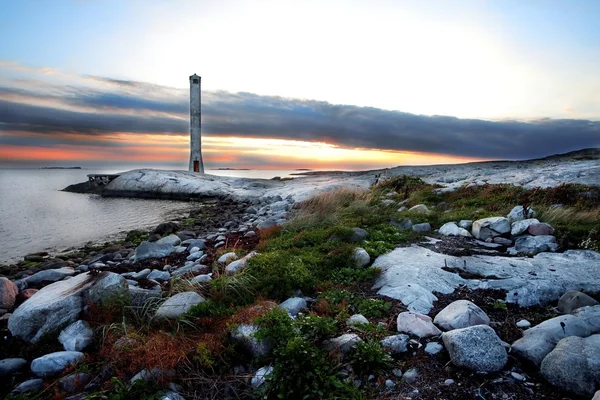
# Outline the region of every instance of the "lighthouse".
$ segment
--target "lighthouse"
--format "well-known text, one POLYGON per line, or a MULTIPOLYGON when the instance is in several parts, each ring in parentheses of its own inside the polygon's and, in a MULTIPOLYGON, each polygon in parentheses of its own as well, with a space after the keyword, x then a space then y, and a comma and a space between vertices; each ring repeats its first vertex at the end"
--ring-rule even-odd
POLYGON ((201 77, 195 74, 189 77, 190 87, 190 154, 189 171, 192 172, 204 173, 204 168, 201 151, 201 77))

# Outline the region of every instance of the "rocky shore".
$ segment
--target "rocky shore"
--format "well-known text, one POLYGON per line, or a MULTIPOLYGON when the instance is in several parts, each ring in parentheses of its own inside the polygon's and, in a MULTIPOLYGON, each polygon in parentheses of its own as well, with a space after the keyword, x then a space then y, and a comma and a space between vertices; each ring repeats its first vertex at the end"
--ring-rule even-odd
POLYGON ((599 398, 600 300, 600 193, 596 163, 580 154, 517 167, 471 166, 467 177, 464 165, 443 173, 444 167, 417 167, 411 177, 392 170, 349 174, 319 174, 290 181, 263 181, 196 177, 181 172, 131 171, 106 186, 101 194, 184 193, 192 198, 214 199, 181 220, 162 223, 150 232, 130 231, 123 240, 86 247, 60 255, 32 254, 16 265, 2 266, 0 282, 0 370, 2 395, 20 398, 147 398, 170 399, 230 398, 377 398, 591 399, 599 398), (529 182, 500 179, 525 167, 529 182), (554 174, 541 172, 558 162, 554 174))

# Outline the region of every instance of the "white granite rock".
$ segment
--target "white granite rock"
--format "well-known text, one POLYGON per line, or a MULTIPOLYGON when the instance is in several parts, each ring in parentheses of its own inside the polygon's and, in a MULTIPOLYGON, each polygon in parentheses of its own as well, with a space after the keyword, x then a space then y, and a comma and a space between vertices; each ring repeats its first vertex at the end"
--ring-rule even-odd
POLYGON ((305 299, 300 297, 293 297, 286 300, 279 305, 282 309, 286 310, 290 315, 295 316, 302 310, 307 308, 307 303, 305 299))
POLYGON ((516 221, 520 221, 533 218, 536 216, 536 212, 532 209, 528 207, 526 212, 522 205, 514 207, 507 216, 508 220, 512 223, 516 221))
POLYGON ((93 332, 88 323, 82 320, 78 320, 61 331, 58 339, 66 351, 81 351, 91 344, 93 337, 93 332))
POLYGON ((477 325, 489 325, 490 319, 482 309, 470 301, 466 300, 457 300, 447 306, 436 315, 433 322, 446 331, 477 325))
POLYGON ((388 336, 382 339, 380 343, 385 350, 394 355, 397 355, 406 352, 409 338, 409 336, 405 334, 398 334, 394 335, 388 336))
POLYGON ((526 232, 530 225, 537 223, 540 221, 534 218, 529 218, 531 219, 519 220, 511 223, 511 234, 512 236, 516 236, 522 234, 526 232))
POLYGON ((507 234, 511 232, 511 225, 508 219, 503 217, 490 217, 477 220, 473 222, 472 231, 472 235, 477 239, 481 240, 485 240, 489 238, 493 238, 497 236, 501 236, 507 234))
POLYGON ((433 324, 431 319, 429 316, 417 313, 409 312, 401 312, 397 318, 397 328, 398 332, 405 333, 423 338, 427 337, 440 335, 442 332, 433 324))
POLYGON ((461 227, 457 226, 455 222, 448 222, 446 223, 440 227, 439 232, 441 235, 448 236, 453 236, 472 237, 471 233, 465 229, 461 227))
POLYGON ((479 372, 493 372, 501 370, 508 361, 508 357, 505 348, 493 329, 486 325, 478 325, 460 329, 456 329, 442 334, 442 339, 453 364, 479 372))
POLYGON ((355 265, 360 268, 363 267, 367 266, 370 262, 370 256, 366 250, 362 248, 355 248, 352 257, 356 264, 355 265))

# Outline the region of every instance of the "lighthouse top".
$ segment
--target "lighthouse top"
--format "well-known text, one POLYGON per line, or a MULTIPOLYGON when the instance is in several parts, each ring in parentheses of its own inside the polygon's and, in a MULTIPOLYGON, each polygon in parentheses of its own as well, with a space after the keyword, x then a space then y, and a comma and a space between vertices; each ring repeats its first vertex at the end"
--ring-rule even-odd
POLYGON ((201 77, 195 74, 194 74, 189 77, 190 83, 197 84, 200 82, 201 78, 201 77))

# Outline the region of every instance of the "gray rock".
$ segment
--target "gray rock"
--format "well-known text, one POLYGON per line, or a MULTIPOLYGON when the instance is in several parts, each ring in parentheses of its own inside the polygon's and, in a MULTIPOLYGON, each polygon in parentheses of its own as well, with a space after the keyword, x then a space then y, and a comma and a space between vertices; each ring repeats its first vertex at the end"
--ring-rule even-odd
POLYGON ((215 244, 214 244, 213 248, 219 248, 225 245, 225 241, 220 241, 215 244))
POLYGON ((226 241, 226 236, 223 235, 219 235, 216 239, 216 241, 226 241))
POLYGON ((147 277, 147 279, 154 280, 160 283, 167 281, 170 279, 170 273, 166 271, 162 271, 155 269, 151 271, 151 272, 147 277))
POLYGON ((41 379, 30 379, 28 380, 23 382, 15 387, 11 393, 12 394, 14 395, 23 393, 31 391, 38 391, 42 389, 45 382, 41 379))
POLYGON ((556 348, 545 357, 541 364, 540 372, 545 379, 563 390, 585 396, 593 396, 595 391, 600 388, 600 335, 593 335, 586 338, 582 338, 574 336, 568 337, 563 339, 557 344, 556 348))
POLYGON ((246 231, 248 232, 244 233, 243 237, 247 238, 248 237, 252 237, 256 236, 256 232, 254 231, 246 231))
POLYGON ((186 246, 190 249, 196 247, 198 250, 202 250, 206 248, 206 244, 205 240, 199 239, 190 239, 182 242, 181 241, 181 245, 185 245, 186 246))
POLYGON ((93 332, 88 323, 82 320, 78 320, 61 331, 58 339, 66 351, 81 351, 91 344, 93 337, 93 332))
POLYGON ((120 303, 124 305, 129 302, 129 286, 125 278, 115 273, 107 272, 97 278, 96 282, 88 289, 86 297, 87 300, 95 304, 110 303, 120 303))
POLYGON ((146 307, 150 302, 154 303, 154 302, 158 303, 161 298, 161 293, 160 289, 158 290, 145 289, 137 287, 129 286, 129 291, 131 302, 131 306, 140 308, 142 307, 146 307))
POLYGON ((469 231, 456 225, 456 223, 454 222, 448 222, 443 225, 442 225, 438 231, 441 235, 448 236, 453 236, 472 237, 472 236, 469 231))
POLYGON ((429 316, 417 313, 409 312, 401 312, 397 318, 397 328, 398 332, 405 333, 423 338, 425 337, 436 336, 442 333, 433 323, 429 316))
POLYGON ((458 224, 459 227, 469 231, 472 229, 472 225, 473 221, 471 220, 460 220, 458 224))
POLYGON ((447 379, 444 381, 444 385, 448 386, 453 384, 456 382, 452 379, 447 379))
POLYGON ((401 219, 397 221, 395 220, 391 220, 390 223, 393 226, 397 229, 403 231, 412 229, 413 224, 411 220, 409 219, 401 219))
POLYGON ((409 209, 408 211, 412 212, 421 213, 425 213, 429 212, 429 210, 426 205, 422 204, 418 204, 410 208, 409 209))
POLYGON ((493 329, 486 325, 478 325, 460 329, 456 329, 442 334, 442 339, 453 363, 458 366, 481 372, 493 372, 501 370, 505 365, 508 359, 507 353, 501 341, 496 334, 493 329))
POLYGON ((357 227, 353 228, 352 227, 353 233, 350 239, 351 242, 360 242, 366 239, 369 235, 369 233, 365 230, 361 228, 357 227))
POLYGON ((508 219, 511 223, 517 221, 522 221, 522 220, 534 218, 536 216, 536 212, 532 209, 528 207, 526 212, 524 208, 522 205, 518 205, 520 206, 515 206, 509 213, 507 216, 508 219))
POLYGON ((513 245, 513 241, 510 239, 502 237, 494 237, 492 241, 493 243, 508 247, 513 245))
POLYGON ((369 324, 369 323, 368 319, 361 314, 355 314, 350 317, 347 321, 347 325, 350 327, 359 327, 362 325, 369 324))
POLYGON ((386 200, 382 200, 381 203, 382 205, 388 207, 396 204, 396 201, 389 199, 384 199, 386 200))
POLYGON ((352 333, 344 334, 338 337, 327 340, 323 342, 324 348, 328 351, 332 351, 336 350, 343 354, 348 352, 357 344, 363 340, 357 335, 352 333))
POLYGON ((253 388, 257 388, 263 385, 266 380, 266 377, 271 374, 273 370, 273 366, 269 366, 265 367, 262 367, 258 370, 257 371, 251 381, 251 385, 253 388))
POLYGON ((138 280, 139 279, 143 279, 147 278, 150 279, 148 277, 152 271, 148 268, 146 268, 141 271, 134 273, 130 276, 130 278, 138 280))
POLYGON ((162 400, 186 400, 183 396, 178 393, 174 391, 168 391, 159 399, 162 400))
POLYGON ((246 267, 247 261, 258 254, 257 252, 253 251, 248 254, 240 259, 232 262, 226 266, 225 271, 226 275, 232 275, 242 270, 246 267))
POLYGON ((558 303, 557 308, 561 313, 566 314, 572 313, 575 310, 581 307, 599 305, 598 301, 587 295, 579 291, 574 290, 570 290, 560 297, 558 303))
POLYGON ((286 300, 279 305, 282 309, 286 310, 290 315, 295 316, 302 310, 307 308, 307 304, 306 300, 300 297, 293 297, 286 300))
POLYGON ((28 364, 26 360, 22 358, 8 358, 0 360, 0 377, 11 375, 19 372, 25 368, 28 364))
POLYGON ((555 347, 561 339, 571 336, 586 337, 600 332, 600 305, 584 307, 574 311, 573 314, 569 314, 549 319, 523 332, 523 337, 514 342, 512 346, 512 352, 517 355, 528 360, 536 365, 540 365, 544 359, 555 347))
POLYGON ((473 222, 472 230, 472 234, 475 238, 480 240, 484 240, 498 236, 502 236, 511 232, 511 225, 508 219, 503 217, 490 217, 488 218, 480 219, 473 222))
POLYGON ((33 360, 31 364, 31 371, 36 375, 43 378, 57 375, 64 371, 68 367, 77 363, 83 360, 84 354, 77 351, 62 351, 48 354, 33 360))
POLYGON ((427 354, 434 355, 440 353, 444 348, 440 343, 436 342, 430 342, 428 343, 427 343, 424 350, 427 354))
POLYGON ((412 226, 412 230, 416 232, 427 232, 431 231, 431 226, 430 224, 426 222, 426 223, 415 224, 412 226))
POLYGON ((170 255, 175 252, 175 248, 172 244, 168 243, 150 242, 144 240, 135 250, 134 261, 138 262, 144 260, 152 258, 161 258, 166 257, 170 255))
POLYGON ((166 244, 174 246, 179 246, 182 242, 180 237, 175 234, 171 234, 156 241, 157 244, 166 244))
POLYGON ((367 266, 370 262, 370 256, 366 250, 362 248, 355 248, 353 253, 352 258, 355 261, 355 265, 360 268, 363 267, 367 266))
POLYGON ((531 323, 527 320, 524 319, 519 321, 516 324, 517 327, 526 329, 527 328, 531 327, 531 323))
POLYGON ((537 236, 544 235, 548 236, 550 235, 554 235, 555 231, 555 229, 550 225, 546 223, 533 223, 535 224, 530 224, 527 230, 527 232, 531 235, 537 236))
POLYGON ((405 372, 402 377, 402 381, 407 383, 409 384, 413 384, 417 381, 419 377, 419 373, 417 368, 411 368, 405 372))
POLYGON ((393 368, 395 369, 392 369, 392 374, 397 377, 400 378, 401 378, 403 374, 401 370, 402 369, 397 368, 393 368))
POLYGON ((6 277, 0 277, 0 309, 11 310, 14 306, 16 298, 19 292, 18 286, 6 277))
POLYGON ((209 270, 209 267, 205 265, 199 264, 194 264, 192 265, 186 266, 179 268, 176 269, 172 271, 171 275, 175 277, 179 277, 189 273, 195 273, 204 272, 209 270))
POLYGON ((600 390, 596 391, 592 399, 590 400, 600 400, 600 390))
POLYGON ((172 379, 174 375, 174 370, 164 370, 157 368, 153 368, 149 370, 148 369, 144 369, 139 372, 130 379, 130 384, 136 381, 141 380, 149 382, 154 381, 166 381, 172 379))
POLYGON ((380 343, 385 350, 394 355, 398 355, 407 351, 407 347, 409 338, 409 336, 405 334, 394 335, 388 336, 382 339, 380 343))
POLYGON ((230 253, 226 253, 219 257, 217 261, 218 262, 222 264, 226 264, 233 261, 237 260, 238 258, 237 254, 234 252, 228 252, 230 253))
POLYGON ((277 226, 277 220, 269 218, 269 219, 266 220, 261 222, 256 226, 258 230, 263 230, 272 228, 277 226))
POLYGON ((58 382, 60 389, 67 393, 77 393, 81 392, 84 387, 93 379, 92 375, 85 373, 75 373, 62 378, 58 382))
POLYGON ((447 306, 436 315, 434 319, 434 323, 446 331, 463 328, 476 325, 489 325, 490 319, 483 310, 473 303, 467 300, 457 300, 447 306))
POLYGON ((155 317, 158 318, 174 319, 189 311, 191 307, 206 300, 196 292, 184 292, 176 294, 168 299, 160 306, 156 312, 155 317))
POLYGON ((554 236, 547 236, 544 235, 540 236, 522 236, 518 237, 515 241, 515 250, 518 254, 529 255, 535 255, 542 252, 553 252, 558 249, 558 245, 554 236))
POLYGON ((526 232, 530 225, 537 223, 540 221, 534 218, 529 218, 531 219, 520 220, 516 221, 511 224, 511 234, 512 236, 516 236, 522 234, 526 232))
POLYGON ((271 343, 267 340, 258 340, 255 335, 259 328, 252 324, 240 324, 231 334, 233 340, 239 343, 254 357, 266 356, 270 353, 273 347, 271 343))
POLYGON ((190 282, 197 284, 209 282, 212 280, 212 273, 210 274, 204 274, 198 275, 190 279, 190 282))
POLYGON ((73 268, 69 267, 64 267, 59 269, 55 269, 43 270, 38 272, 27 278, 26 277, 27 283, 29 286, 41 284, 43 282, 56 282, 62 280, 67 277, 73 276, 76 272, 73 268))
POLYGON ((522 382, 526 380, 526 378, 522 375, 516 372, 511 372, 510 374, 512 378, 518 381, 522 382))
POLYGON ((190 254, 186 259, 188 261, 195 261, 199 259, 204 255, 204 251, 202 251, 198 250, 191 253, 190 254))
POLYGON ((386 388, 391 390, 391 389, 395 388, 396 385, 392 380, 388 379, 385 382, 385 384, 386 388))

